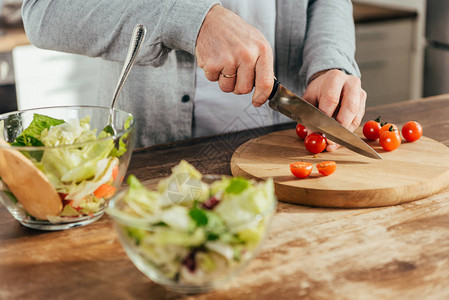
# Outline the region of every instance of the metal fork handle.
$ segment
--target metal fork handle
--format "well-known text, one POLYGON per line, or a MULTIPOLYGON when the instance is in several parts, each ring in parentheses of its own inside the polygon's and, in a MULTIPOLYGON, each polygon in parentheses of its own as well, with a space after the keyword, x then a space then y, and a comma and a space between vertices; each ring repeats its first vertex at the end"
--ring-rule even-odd
POLYGON ((125 62, 120 75, 120 79, 117 85, 112 99, 111 106, 111 115, 117 99, 127 78, 141 47, 143 43, 146 32, 146 28, 141 24, 137 24, 134 28, 131 40, 125 62))

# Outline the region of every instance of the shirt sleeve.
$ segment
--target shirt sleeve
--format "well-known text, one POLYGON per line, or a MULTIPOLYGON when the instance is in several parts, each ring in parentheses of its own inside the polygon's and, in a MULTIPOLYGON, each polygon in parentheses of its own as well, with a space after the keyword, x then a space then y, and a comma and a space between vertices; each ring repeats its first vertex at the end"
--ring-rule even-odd
POLYGON ((352 3, 348 0, 310 0, 307 12, 308 21, 303 53, 303 65, 300 71, 309 82, 312 75, 320 71, 332 69, 339 69, 349 74, 360 77, 360 72, 354 57, 355 53, 355 31, 352 10, 352 3))
POLYGON ((46 49, 85 55, 92 57, 101 57, 107 60, 120 61, 125 58, 134 25, 143 24, 148 31, 137 62, 137 64, 159 66, 163 64, 171 50, 182 50, 194 54, 198 32, 207 13, 213 5, 218 4, 217 0, 159 0, 155 1, 141 0, 126 1, 122 0, 85 0, 81 1, 65 0, 24 0, 22 8, 22 16, 26 33, 31 43, 38 47, 46 49))

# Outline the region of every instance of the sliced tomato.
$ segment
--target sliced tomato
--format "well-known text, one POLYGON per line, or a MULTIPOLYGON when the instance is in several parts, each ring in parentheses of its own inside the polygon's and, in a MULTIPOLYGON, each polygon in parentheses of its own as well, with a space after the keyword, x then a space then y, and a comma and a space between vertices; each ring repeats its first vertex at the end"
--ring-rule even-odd
POLYGON ((117 189, 113 186, 109 184, 102 184, 98 189, 94 191, 94 195, 98 198, 108 198, 113 196, 116 190, 117 189))
POLYGON ((308 177, 311 173, 313 168, 313 164, 312 163, 302 162, 297 162, 290 164, 290 170, 293 175, 298 178, 304 178, 308 177))
POLYGON ((319 173, 325 176, 327 176, 332 174, 335 172, 337 165, 335 161, 323 161, 316 166, 319 173))

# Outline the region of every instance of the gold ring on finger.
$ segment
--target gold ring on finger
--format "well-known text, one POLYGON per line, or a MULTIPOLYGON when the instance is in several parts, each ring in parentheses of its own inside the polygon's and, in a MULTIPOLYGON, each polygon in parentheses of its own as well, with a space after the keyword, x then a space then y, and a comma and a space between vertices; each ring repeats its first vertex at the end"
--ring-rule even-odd
POLYGON ((228 75, 230 74, 225 74, 221 72, 219 73, 225 78, 233 78, 237 76, 237 73, 232 74, 228 75))

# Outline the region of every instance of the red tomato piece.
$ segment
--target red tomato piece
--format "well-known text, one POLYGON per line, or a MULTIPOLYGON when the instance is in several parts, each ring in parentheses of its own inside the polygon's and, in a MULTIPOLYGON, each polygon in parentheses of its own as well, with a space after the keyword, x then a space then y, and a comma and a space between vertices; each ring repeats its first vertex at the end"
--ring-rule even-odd
POLYGON ((300 138, 304 140, 306 138, 307 134, 307 128, 302 125, 303 124, 298 123, 296 127, 296 132, 299 138, 300 138))
POLYGON ((305 146, 307 150, 311 153, 315 154, 320 153, 325 150, 325 149, 327 145, 327 141, 325 137, 320 134, 316 133, 311 133, 313 134, 308 135, 305 140, 305 146))
POLYGON ((381 135, 379 139, 380 144, 384 150, 388 151, 392 151, 399 147, 401 143, 401 138, 399 132, 391 127, 390 126, 390 130, 383 133, 381 135))
POLYGON ((417 140, 422 136, 423 132, 422 126, 417 122, 415 121, 410 121, 406 123, 405 123, 402 128, 402 134, 403 138, 409 142, 413 142, 417 140))
POLYGON ((325 176, 327 176, 332 174, 335 172, 337 165, 335 161, 323 161, 316 166, 319 173, 325 176))
POLYGON ((291 164, 290 163, 290 168, 291 172, 295 177, 300 178, 304 178, 308 177, 311 173, 313 168, 313 164, 312 163, 302 162, 296 162, 291 164))
POLYGON ((380 128, 379 133, 379 137, 385 132, 390 130, 390 127, 393 126, 393 129, 397 131, 398 131, 398 127, 394 124, 390 123, 387 123, 385 124, 380 128))
POLYGON ((380 118, 375 119, 377 120, 371 120, 366 122, 363 127, 363 133, 365 137, 369 140, 376 140, 378 139, 380 135, 379 132, 381 128, 380 119, 380 118))

